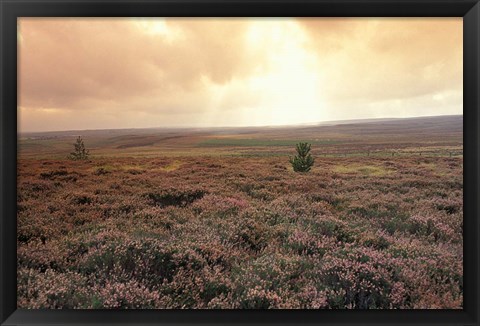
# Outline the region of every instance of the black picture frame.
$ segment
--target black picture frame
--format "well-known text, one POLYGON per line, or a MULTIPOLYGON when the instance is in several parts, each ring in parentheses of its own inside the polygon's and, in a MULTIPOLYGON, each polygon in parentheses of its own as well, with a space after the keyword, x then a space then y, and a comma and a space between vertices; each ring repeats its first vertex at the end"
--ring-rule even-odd
POLYGON ((98 325, 102 324, 163 325, 224 325, 228 324, 243 325, 275 324, 284 325, 304 324, 341 325, 365 325, 370 324, 393 325, 479 325, 479 238, 479 183, 480 67, 480 5, 478 0, 367 0, 222 0, 114 0, 110 1, 76 0, 67 1, 55 0, 0 0, 1 31, 0 130, 0 325, 67 325, 71 324, 98 325), (463 17, 463 30, 464 72, 463 78, 464 118, 464 310, 381 310, 377 311, 313 310, 86 310, 22 310, 16 308, 16 230, 17 98, 17 17, 65 17, 183 16, 236 17, 316 17, 320 16, 369 17, 379 16, 388 17, 446 17, 450 16, 463 17))

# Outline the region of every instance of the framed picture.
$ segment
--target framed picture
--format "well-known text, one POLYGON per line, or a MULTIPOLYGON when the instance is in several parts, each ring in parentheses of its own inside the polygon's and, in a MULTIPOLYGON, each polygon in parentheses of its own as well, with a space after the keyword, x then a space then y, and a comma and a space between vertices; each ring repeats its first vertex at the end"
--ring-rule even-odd
POLYGON ((91 324, 383 324, 413 324, 478 325, 479 211, 479 22, 480 6, 477 0, 281 1, 10 1, 1 1, 1 191, 0 320, 2 325, 91 324))

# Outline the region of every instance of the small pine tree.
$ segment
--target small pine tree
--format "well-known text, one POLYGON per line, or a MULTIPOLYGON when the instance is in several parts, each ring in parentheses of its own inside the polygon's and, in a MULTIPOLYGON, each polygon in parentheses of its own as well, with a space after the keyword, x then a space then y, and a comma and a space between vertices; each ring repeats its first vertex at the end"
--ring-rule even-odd
POLYGON ((70 153, 70 159, 75 160, 85 160, 88 158, 89 152, 85 147, 83 140, 80 136, 77 139, 75 144, 73 144, 74 146, 74 151, 70 153))
POLYGON ((298 154, 294 157, 289 159, 295 172, 309 172, 314 163, 314 159, 311 155, 310 152, 311 148, 311 144, 305 143, 300 143, 296 144, 296 150, 298 154))

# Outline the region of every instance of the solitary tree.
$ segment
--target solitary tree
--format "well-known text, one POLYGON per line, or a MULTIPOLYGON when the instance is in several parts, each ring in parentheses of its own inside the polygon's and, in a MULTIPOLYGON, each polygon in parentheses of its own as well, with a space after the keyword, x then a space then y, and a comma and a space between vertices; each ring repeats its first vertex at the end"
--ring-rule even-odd
POLYGON ((74 151, 70 153, 70 159, 75 160, 85 160, 88 158, 89 152, 85 147, 83 140, 80 136, 77 139, 75 144, 73 144, 74 146, 74 151))
POLYGON ((290 158, 290 162, 295 172, 309 172, 314 163, 314 159, 310 153, 311 148, 311 144, 305 143, 297 143, 296 146, 297 155, 292 158, 290 158))

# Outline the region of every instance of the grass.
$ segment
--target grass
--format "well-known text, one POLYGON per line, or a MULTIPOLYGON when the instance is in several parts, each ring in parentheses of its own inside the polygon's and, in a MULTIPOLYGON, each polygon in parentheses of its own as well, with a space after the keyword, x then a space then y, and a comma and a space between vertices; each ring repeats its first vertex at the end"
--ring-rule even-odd
POLYGON ((381 308, 461 308, 462 242, 462 178, 461 159, 444 157, 346 157, 318 157, 311 173, 301 174, 289 170, 288 157, 197 157, 187 156, 176 159, 166 157, 138 158, 125 157, 104 158, 87 161, 20 159, 18 185, 18 306, 24 308, 260 308, 344 308, 348 307, 381 308), (364 299, 365 293, 375 294, 375 300, 364 299), (421 164, 436 168, 418 171, 421 164), (378 281, 377 275, 383 280, 370 289, 369 284, 378 281), (383 178, 394 171, 396 178, 383 178), (400 287, 398 296, 392 292, 395 287, 400 287), (448 280, 439 284, 438 277, 448 280))
POLYGON ((182 166, 182 162, 178 160, 176 160, 171 163, 165 166, 160 168, 162 170, 166 172, 169 172, 174 171, 178 169, 182 166))
POLYGON ((385 168, 380 166, 370 165, 352 164, 347 165, 339 165, 335 166, 332 170, 337 173, 346 174, 358 174, 370 176, 383 176, 391 174, 395 172, 394 170, 385 168))
POLYGON ((18 308, 220 308, 301 308, 461 309, 463 305, 463 165, 461 155, 449 157, 447 149, 462 150, 460 132, 414 134, 405 132, 394 137, 381 133, 368 137, 349 137, 347 127, 331 127, 329 135, 310 128, 293 130, 259 131, 230 130, 230 134, 207 133, 169 134, 135 137, 135 131, 113 134, 109 132, 82 136, 92 155, 87 161, 73 161, 66 159, 74 141, 72 137, 22 140, 18 156, 17 211, 18 308), (309 173, 293 173, 288 157, 295 154, 294 146, 300 139, 311 143, 315 164, 309 173), (141 147, 148 140, 156 144, 141 147), (344 130, 338 137, 332 132, 344 130))
POLYGON ((306 140, 284 139, 255 139, 247 138, 243 139, 231 138, 212 138, 201 141, 197 146, 202 147, 265 147, 278 146, 282 147, 286 146, 293 147, 300 142, 307 142, 314 145, 338 144, 342 142, 338 140, 306 140))

